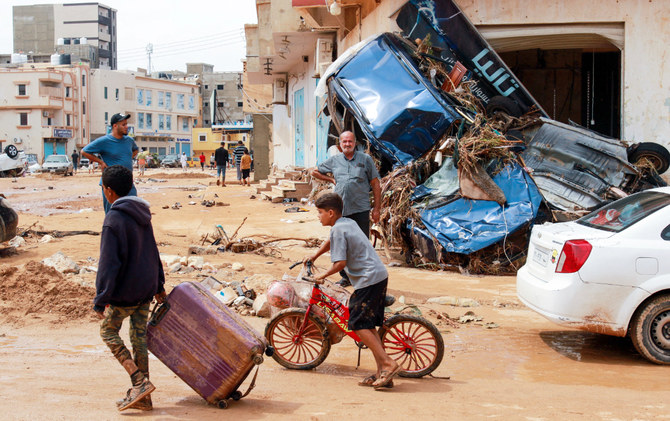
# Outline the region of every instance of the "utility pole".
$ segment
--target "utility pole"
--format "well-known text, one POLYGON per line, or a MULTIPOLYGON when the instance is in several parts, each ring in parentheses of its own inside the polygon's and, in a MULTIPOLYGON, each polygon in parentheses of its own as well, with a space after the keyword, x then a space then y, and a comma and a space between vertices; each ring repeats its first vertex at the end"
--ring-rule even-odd
POLYGON ((148 69, 147 67, 148 76, 150 77, 152 72, 151 67, 151 55, 153 52, 153 44, 149 43, 146 47, 146 50, 148 58, 148 69))

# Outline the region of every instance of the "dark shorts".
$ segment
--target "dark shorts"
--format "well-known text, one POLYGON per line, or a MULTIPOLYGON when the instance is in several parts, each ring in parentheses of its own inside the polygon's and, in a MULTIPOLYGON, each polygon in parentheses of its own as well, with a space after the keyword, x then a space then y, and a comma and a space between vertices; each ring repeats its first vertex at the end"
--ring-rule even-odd
POLYGON ((249 178, 250 176, 250 169, 242 169, 242 178, 245 179, 249 178))
POLYGON ((350 315, 348 325, 349 329, 353 330, 372 329, 382 325, 384 320, 384 305, 388 281, 388 277, 382 281, 376 284, 360 289, 354 291, 350 298, 348 307, 350 315))

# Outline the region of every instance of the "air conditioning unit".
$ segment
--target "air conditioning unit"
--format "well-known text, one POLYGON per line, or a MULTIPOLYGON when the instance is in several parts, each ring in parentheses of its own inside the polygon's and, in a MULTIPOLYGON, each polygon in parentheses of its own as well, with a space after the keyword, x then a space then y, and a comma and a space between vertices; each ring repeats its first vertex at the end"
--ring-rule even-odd
POLYGON ((323 38, 319 38, 316 43, 315 62, 315 73, 314 78, 320 78, 325 72, 325 71, 332 62, 333 60, 333 42, 331 39, 323 38))
POLYGON ((286 79, 286 75, 282 75, 282 76, 275 78, 273 82, 273 104, 278 104, 287 105, 287 92, 288 84, 286 79))
POLYGON ((50 112, 46 110, 44 110, 42 114, 44 118, 45 117, 52 117, 52 116, 51 112, 50 112))

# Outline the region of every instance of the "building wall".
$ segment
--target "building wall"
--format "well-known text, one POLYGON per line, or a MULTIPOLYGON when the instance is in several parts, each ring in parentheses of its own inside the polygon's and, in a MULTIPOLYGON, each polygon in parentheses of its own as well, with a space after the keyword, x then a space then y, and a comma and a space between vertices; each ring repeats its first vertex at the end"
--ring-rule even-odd
POLYGON ((93 72, 92 90, 94 122, 93 131, 95 137, 106 134, 111 116, 116 113, 130 113, 129 126, 138 146, 153 152, 166 154, 180 152, 184 149, 182 145, 187 145, 187 150, 192 151, 191 132, 198 117, 198 104, 200 97, 196 83, 144 77, 144 73, 98 69, 93 72), (179 94, 184 96, 183 108, 179 107, 179 94), (151 129, 147 125, 147 114, 151 115, 151 129), (151 92, 151 103, 147 104, 147 92, 151 92), (170 128, 167 127, 168 115, 170 120, 170 128), (162 115, 163 127, 159 126, 162 115), (193 109, 189 106, 192 97, 193 109), (170 97, 170 103, 168 107, 168 92, 170 97), (108 93, 105 99, 105 87, 108 93), (139 103, 140 90, 142 99, 139 103), (162 95, 162 106, 160 99, 162 95))
POLYGON ((50 148, 56 144, 70 154, 74 148, 80 148, 89 143, 91 118, 90 89, 90 72, 88 66, 48 66, 32 65, 35 67, 11 68, 0 69, 0 96, 3 100, 0 106, 0 143, 2 148, 9 144, 15 144, 19 150, 36 155, 41 160, 45 154, 45 147, 50 148), (19 85, 25 86, 25 95, 19 95, 19 85), (27 116, 26 124, 21 124, 21 113, 27 116))
POLYGON ((14 52, 21 52, 28 53, 28 51, 49 53, 53 52, 54 46, 56 42, 55 32, 54 11, 54 5, 48 4, 24 6, 13 6, 14 52))
MULTIPOLYGON (((503 3, 493 0, 455 0, 475 26, 504 25, 599 23, 624 23, 624 44, 622 52, 622 80, 621 84, 622 138, 631 142, 654 141, 670 147, 670 93, 662 87, 670 85, 670 60, 665 53, 667 40, 670 36, 670 28, 667 24, 670 14, 666 1, 640 2, 636 0, 593 0, 587 8, 580 0, 539 0, 532 2, 521 0, 511 0, 503 3)), ((371 35, 381 32, 398 30, 393 14, 406 2, 402 0, 385 0, 363 20, 360 31, 356 26, 341 40, 338 46, 340 52, 371 35)))
POLYGON ((116 11, 98 3, 69 3, 65 4, 21 6, 14 6, 14 52, 18 51, 50 54, 60 49, 69 54, 68 45, 58 47, 57 42, 59 38, 87 38, 87 43, 94 46, 96 50, 95 60, 90 61, 92 65, 98 67, 116 69, 117 54, 116 37, 116 11))

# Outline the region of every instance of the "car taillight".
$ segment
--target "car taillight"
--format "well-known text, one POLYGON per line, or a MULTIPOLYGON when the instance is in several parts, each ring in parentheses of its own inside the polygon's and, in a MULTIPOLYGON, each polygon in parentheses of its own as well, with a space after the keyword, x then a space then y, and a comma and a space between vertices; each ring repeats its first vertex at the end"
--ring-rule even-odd
POLYGON ((592 249, 591 244, 585 240, 568 240, 564 245, 557 264, 555 272, 558 273, 572 273, 576 272, 581 268, 588 258, 592 249))

